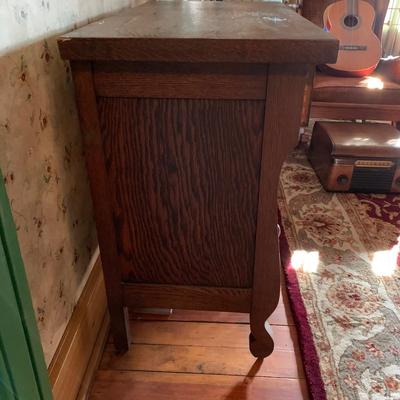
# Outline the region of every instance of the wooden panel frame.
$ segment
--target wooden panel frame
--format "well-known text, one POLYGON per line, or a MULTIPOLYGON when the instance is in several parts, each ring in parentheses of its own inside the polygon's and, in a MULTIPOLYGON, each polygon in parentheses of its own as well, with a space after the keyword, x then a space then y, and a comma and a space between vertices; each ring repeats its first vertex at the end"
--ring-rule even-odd
POLYGON ((187 286, 169 285, 130 284, 122 284, 124 303, 127 307, 138 308, 165 308, 180 309, 210 310, 219 311, 249 313, 251 309, 252 293, 252 289, 244 289, 220 287, 187 286))
POLYGON ((265 64, 201 64, 181 63, 177 65, 166 63, 145 63, 123 62, 118 63, 112 62, 97 62, 93 65, 95 90, 98 97, 134 97, 161 98, 244 99, 265 100, 267 80, 265 72, 266 68, 265 64))
POLYGON ((92 66, 90 62, 73 61, 71 65, 74 77, 75 89, 81 128, 83 132, 86 161, 93 201, 100 251, 103 267, 111 327, 113 333, 115 346, 118 352, 123 352, 129 350, 128 320, 127 309, 124 307, 120 285, 121 279, 121 273, 115 265, 118 255, 110 198, 104 195, 108 190, 101 138, 96 99, 93 80, 92 66))
MULTIPOLYGON (((127 305, 141 307, 191 308, 225 311, 250 312, 250 351, 257 357, 266 357, 273 351, 273 342, 271 333, 265 325, 266 321, 278 304, 280 283, 277 223, 277 208, 270 205, 276 204, 279 175, 283 161, 297 140, 306 82, 314 66, 299 64, 270 64, 269 68, 265 98, 265 115, 261 165, 261 176, 259 184, 259 198, 256 234, 255 261, 252 288, 244 289, 191 287, 165 285, 121 284, 120 268, 114 264, 118 261, 117 243, 111 205, 111 196, 104 196, 108 189, 101 139, 101 134, 96 100, 95 85, 100 94, 107 88, 107 93, 116 96, 119 92, 111 88, 109 82, 103 86, 94 76, 90 62, 74 62, 72 64, 82 127, 85 138, 86 157, 91 186, 103 263, 111 321, 111 326, 117 351, 125 352, 130 344, 125 311, 127 305)), ((144 94, 148 84, 153 91, 154 85, 145 78, 143 87, 138 91, 136 83, 127 90, 120 87, 122 95, 144 94)), ((204 90, 198 86, 194 85, 191 92, 193 96, 204 98, 204 90)), ((227 93, 221 90, 217 98, 225 99, 227 93)), ((167 90, 171 97, 175 92, 167 90)), ((114 77, 110 83, 116 82, 114 77)))
POLYGON ((118 266, 122 272, 122 282, 199 286, 247 288, 252 287, 259 180, 264 123, 265 101, 212 99, 97 98, 97 102, 102 132, 104 156, 107 167, 107 179, 115 222, 115 233, 119 242, 118 266), (242 194, 236 192, 246 186, 242 194))

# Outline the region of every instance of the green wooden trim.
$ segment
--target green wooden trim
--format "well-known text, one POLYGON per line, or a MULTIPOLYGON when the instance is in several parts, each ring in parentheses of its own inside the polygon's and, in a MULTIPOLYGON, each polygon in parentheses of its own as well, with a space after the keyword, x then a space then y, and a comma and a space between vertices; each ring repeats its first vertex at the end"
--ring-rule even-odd
POLYGON ((8 378, 12 385, 7 387, 14 392, 15 398, 20 399, 40 399, 35 377, 30 358, 30 354, 27 345, 17 302, 9 272, 7 266, 7 262, 3 247, 0 244, 0 284, 1 288, 0 293, 1 315, 0 330, 1 352, 4 364, 8 374, 8 378))
POLYGON ((15 392, 11 378, 8 366, 5 360, 5 353, 4 346, 0 337, 0 399, 5 400, 14 400, 15 398, 14 394, 15 392))
POLYGON ((40 340, 23 262, 21 256, 14 224, 7 196, 3 182, 3 178, 0 171, 0 276, 0 312, 2 316, 0 326, 0 335, 5 353, 3 362, 10 372, 10 377, 16 391, 16 400, 52 400, 52 395, 48 375, 40 340))

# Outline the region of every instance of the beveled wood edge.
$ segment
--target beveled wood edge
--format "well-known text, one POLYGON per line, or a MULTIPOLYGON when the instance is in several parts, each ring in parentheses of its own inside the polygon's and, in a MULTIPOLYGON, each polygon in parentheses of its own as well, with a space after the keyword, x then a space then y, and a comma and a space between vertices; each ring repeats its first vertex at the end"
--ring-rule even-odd
POLYGON ((93 62, 93 72, 96 95, 102 97, 153 98, 212 99, 265 100, 267 80, 266 76, 267 64, 217 64, 181 63, 172 68, 172 63, 152 63, 118 62, 112 61, 110 62, 93 62))
POLYGON ((81 295, 54 356, 48 368, 49 377, 52 385, 53 396, 54 400, 75 400, 85 376, 87 368, 91 361, 91 357, 102 329, 102 324, 107 313, 107 307, 106 296, 100 258, 98 258, 81 295))
POLYGON ((201 62, 236 63, 304 63, 320 64, 335 63, 337 59, 338 43, 333 37, 324 39, 273 40, 267 41, 260 45, 254 46, 254 40, 242 39, 196 39, 193 46, 193 39, 175 38, 168 39, 146 38, 119 38, 115 39, 103 38, 79 38, 61 37, 57 40, 61 58, 69 60, 92 61, 96 60, 135 61, 146 62, 150 61, 173 62, 201 62), (290 47, 288 51, 282 52, 282 48, 290 47))
POLYGON ((133 308, 155 308, 188 309, 214 311, 239 312, 246 313, 250 312, 252 295, 252 288, 232 288, 218 287, 196 286, 172 285, 129 283, 122 283, 122 288, 124 305, 133 308))

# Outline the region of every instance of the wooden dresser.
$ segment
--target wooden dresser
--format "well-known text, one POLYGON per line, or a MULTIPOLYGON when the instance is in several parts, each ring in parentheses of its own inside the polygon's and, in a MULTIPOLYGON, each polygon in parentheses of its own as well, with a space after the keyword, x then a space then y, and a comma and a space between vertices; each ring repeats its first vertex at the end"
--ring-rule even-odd
POLYGON ((273 351, 273 342, 266 321, 277 305, 280 285, 276 198, 280 168, 286 156, 296 143, 306 81, 311 77, 316 64, 336 61, 337 43, 331 36, 280 4, 256 2, 152 1, 83 27, 60 38, 59 46, 62 57, 71 61, 93 200, 115 346, 120 353, 129 349, 126 307, 161 307, 250 313, 250 351, 257 357, 265 357, 273 351))

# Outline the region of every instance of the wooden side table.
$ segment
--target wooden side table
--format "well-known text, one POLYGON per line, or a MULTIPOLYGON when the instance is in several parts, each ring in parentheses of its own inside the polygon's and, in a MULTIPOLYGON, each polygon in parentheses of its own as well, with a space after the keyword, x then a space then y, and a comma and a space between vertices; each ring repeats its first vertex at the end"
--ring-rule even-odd
POLYGON ((125 307, 158 307, 250 313, 250 351, 257 357, 265 357, 273 351, 273 342, 265 323, 279 301, 279 256, 277 232, 277 187, 281 166, 288 152, 296 144, 305 84, 317 63, 335 62, 338 43, 330 36, 289 9, 279 4, 255 2, 196 2, 152 1, 77 30, 60 38, 59 47, 63 58, 71 60, 91 187, 115 346, 120 353, 130 348, 125 307))

